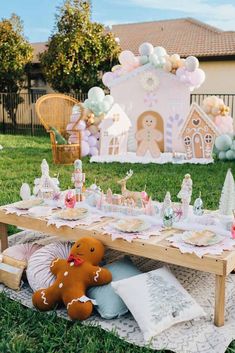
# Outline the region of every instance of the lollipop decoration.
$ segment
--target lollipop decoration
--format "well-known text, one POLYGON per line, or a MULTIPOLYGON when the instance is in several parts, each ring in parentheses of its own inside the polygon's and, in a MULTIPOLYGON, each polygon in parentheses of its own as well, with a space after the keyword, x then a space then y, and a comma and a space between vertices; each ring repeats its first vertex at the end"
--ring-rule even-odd
POLYGON ((83 185, 85 181, 85 173, 82 172, 82 161, 80 160, 75 160, 74 165, 74 172, 72 175, 72 182, 74 183, 75 189, 75 193, 76 197, 75 198, 77 202, 78 202, 82 201, 82 197, 83 185))

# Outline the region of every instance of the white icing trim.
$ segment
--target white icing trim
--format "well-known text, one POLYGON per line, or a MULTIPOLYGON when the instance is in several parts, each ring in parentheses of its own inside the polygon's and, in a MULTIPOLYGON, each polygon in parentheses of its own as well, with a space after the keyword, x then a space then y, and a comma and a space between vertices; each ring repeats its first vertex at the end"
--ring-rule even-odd
POLYGON ((72 299, 72 301, 67 304, 67 311, 69 307, 70 306, 74 303, 80 301, 78 302, 85 303, 89 301, 92 301, 90 302, 94 305, 97 305, 96 301, 90 298, 85 295, 82 296, 74 299, 72 299))
POLYGON ((54 265, 54 264, 60 259, 58 258, 54 260, 51 265, 50 267, 51 269, 54 265))
POLYGON ((100 268, 96 271, 96 275, 94 277, 94 281, 97 282, 99 277, 99 273, 101 272, 101 268, 100 268))
POLYGON ((49 305, 49 303, 48 303, 45 295, 45 291, 41 291, 41 297, 43 301, 43 302, 45 305, 49 305))

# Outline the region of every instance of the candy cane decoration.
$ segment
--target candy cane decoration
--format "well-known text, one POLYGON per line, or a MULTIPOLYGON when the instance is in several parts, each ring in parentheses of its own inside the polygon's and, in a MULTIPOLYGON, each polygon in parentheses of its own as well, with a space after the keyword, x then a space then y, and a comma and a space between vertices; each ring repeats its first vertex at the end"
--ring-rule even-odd
POLYGON ((182 124, 184 119, 180 118, 179 114, 175 114, 175 116, 170 116, 167 122, 166 127, 166 151, 171 152, 173 148, 172 144, 173 134, 173 126, 177 126, 179 128, 182 124))

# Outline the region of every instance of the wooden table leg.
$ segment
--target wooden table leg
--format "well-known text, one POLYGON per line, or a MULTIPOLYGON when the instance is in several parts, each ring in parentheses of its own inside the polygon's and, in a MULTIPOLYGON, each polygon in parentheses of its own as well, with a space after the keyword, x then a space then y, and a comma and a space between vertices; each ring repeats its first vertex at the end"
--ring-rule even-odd
POLYGON ((1 248, 1 252, 7 248, 8 248, 8 239, 7 228, 7 224, 1 223, 0 224, 0 232, 1 248))
POLYGON ((215 303, 214 322, 215 326, 220 327, 224 325, 225 305, 225 284, 226 276, 216 275, 215 292, 215 303))

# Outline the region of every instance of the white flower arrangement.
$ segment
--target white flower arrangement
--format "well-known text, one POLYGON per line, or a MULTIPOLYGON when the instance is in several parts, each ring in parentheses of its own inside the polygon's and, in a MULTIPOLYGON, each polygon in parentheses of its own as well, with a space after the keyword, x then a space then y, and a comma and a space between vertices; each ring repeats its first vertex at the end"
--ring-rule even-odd
POLYGON ((140 80, 141 84, 145 91, 151 92, 157 89, 160 83, 159 79, 156 75, 151 72, 146 72, 141 75, 140 80))

